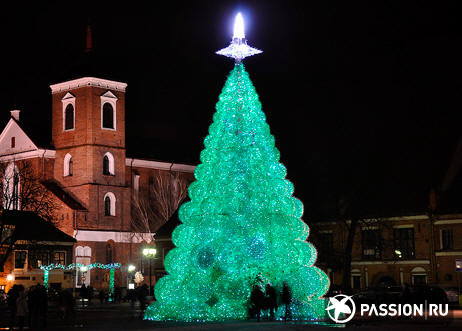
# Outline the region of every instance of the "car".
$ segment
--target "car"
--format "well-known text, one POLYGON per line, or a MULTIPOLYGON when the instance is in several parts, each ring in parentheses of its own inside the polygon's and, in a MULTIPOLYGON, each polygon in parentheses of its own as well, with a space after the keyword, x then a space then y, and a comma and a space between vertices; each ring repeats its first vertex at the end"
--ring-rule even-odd
POLYGON ((424 285, 420 286, 415 286, 411 287, 411 296, 413 303, 426 303, 424 302, 435 304, 444 304, 449 303, 447 294, 442 288, 435 286, 429 286, 424 285))
POLYGON ((454 303, 458 304, 459 302, 459 297, 460 293, 458 288, 451 287, 453 288, 445 288, 444 290, 448 299, 449 304, 450 303, 454 303))

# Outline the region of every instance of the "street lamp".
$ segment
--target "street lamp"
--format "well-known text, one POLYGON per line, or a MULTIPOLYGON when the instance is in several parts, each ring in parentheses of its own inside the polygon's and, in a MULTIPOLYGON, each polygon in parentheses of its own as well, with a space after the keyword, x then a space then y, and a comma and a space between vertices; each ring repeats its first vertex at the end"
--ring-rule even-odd
POLYGON ((133 290, 135 287, 134 288, 133 277, 133 273, 136 269, 135 265, 131 264, 130 264, 127 269, 129 274, 128 274, 127 278, 128 282, 128 288, 129 290, 133 290))
POLYGON ((152 282, 151 266, 151 262, 152 258, 154 258, 156 254, 156 249, 154 248, 144 248, 143 251, 143 255, 149 259, 149 295, 152 296, 152 290, 151 292, 152 282))

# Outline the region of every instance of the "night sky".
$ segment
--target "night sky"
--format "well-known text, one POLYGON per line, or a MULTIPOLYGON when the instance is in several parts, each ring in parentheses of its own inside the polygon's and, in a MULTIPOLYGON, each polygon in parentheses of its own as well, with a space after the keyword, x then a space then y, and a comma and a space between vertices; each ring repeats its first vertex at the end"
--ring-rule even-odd
POLYGON ((244 60, 246 68, 258 92, 283 162, 288 169, 288 178, 295 184, 295 195, 305 203, 305 218, 322 218, 335 212, 339 199, 347 196, 361 213, 403 213, 421 210, 427 206, 428 191, 441 185, 462 132, 461 106, 462 76, 462 35, 460 11, 455 2, 434 2, 432 7, 417 1, 316 1, 190 1, 186 2, 128 1, 122 6, 108 1, 96 6, 93 1, 63 2, 37 2, 26 5, 18 1, 16 6, 3 11, 0 18, 2 42, 0 124, 5 126, 12 108, 22 109, 21 120, 26 131, 39 145, 45 146, 51 142, 51 84, 88 75, 127 82, 126 117, 127 155, 169 161, 197 164, 217 100, 234 61, 213 53, 229 44, 235 13, 242 11, 246 24, 246 35, 251 46, 262 49, 265 53, 244 60), (88 23, 92 26, 93 50, 90 55, 85 53, 85 34, 88 23))

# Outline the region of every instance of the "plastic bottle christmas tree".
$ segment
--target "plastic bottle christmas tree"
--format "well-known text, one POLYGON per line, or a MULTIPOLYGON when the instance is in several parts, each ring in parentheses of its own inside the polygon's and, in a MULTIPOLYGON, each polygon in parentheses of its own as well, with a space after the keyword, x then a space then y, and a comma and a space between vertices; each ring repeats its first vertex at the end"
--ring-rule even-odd
MULTIPOLYGON (((309 228, 301 219, 303 212, 303 204, 292 196, 294 189, 292 183, 285 179, 286 169, 279 161, 279 154, 254 87, 241 61, 244 57, 262 52, 247 45, 242 28, 235 26, 235 33, 231 46, 216 53, 235 58, 237 63, 229 76, 220 96, 201 157, 201 162, 195 170, 196 181, 189 186, 190 201, 181 206, 179 216, 182 223, 174 230, 172 238, 176 248, 169 252, 165 260, 165 267, 168 274, 158 281, 155 288, 156 301, 146 311, 145 318, 155 320, 204 321, 247 318, 251 291, 254 285, 272 284, 279 292, 286 281, 292 293, 291 316, 298 319, 324 319, 324 296, 329 286, 328 277, 319 269, 313 266, 317 253, 313 245, 305 241, 308 236, 309 228)), ((278 314, 284 314, 284 309, 279 309, 278 314)), ((238 17, 236 21, 238 26, 242 18, 238 17)))

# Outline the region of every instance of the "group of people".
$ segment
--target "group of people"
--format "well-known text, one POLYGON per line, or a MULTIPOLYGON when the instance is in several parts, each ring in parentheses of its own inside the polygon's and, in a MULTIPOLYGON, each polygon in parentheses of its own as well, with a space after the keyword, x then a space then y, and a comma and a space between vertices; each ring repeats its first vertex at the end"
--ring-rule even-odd
POLYGON ((26 317, 28 317, 28 323, 31 328, 44 328, 47 324, 48 301, 47 290, 43 285, 39 284, 33 286, 26 292, 24 286, 22 285, 15 284, 8 292, 7 302, 10 313, 10 329, 17 325, 21 331, 23 330, 26 317))
POLYGON ((147 297, 149 294, 149 289, 148 287, 145 283, 144 285, 137 287, 133 290, 129 290, 127 294, 127 297, 130 301, 131 314, 131 318, 135 318, 136 312, 135 307, 136 301, 139 301, 139 313, 138 317, 142 319, 144 316, 144 312, 146 308, 147 303, 147 297))
MULTIPOLYGON (((251 293, 250 300, 250 305, 249 314, 252 318, 256 317, 257 321, 260 321, 262 311, 268 311, 270 320, 274 320, 275 316, 275 312, 277 311, 279 305, 277 292, 275 288, 269 284, 266 284, 265 292, 263 292, 259 285, 255 285, 251 293)), ((291 293, 289 288, 286 282, 284 282, 281 293, 279 299, 279 303, 285 305, 285 310, 284 319, 290 318, 290 313, 291 293)))

